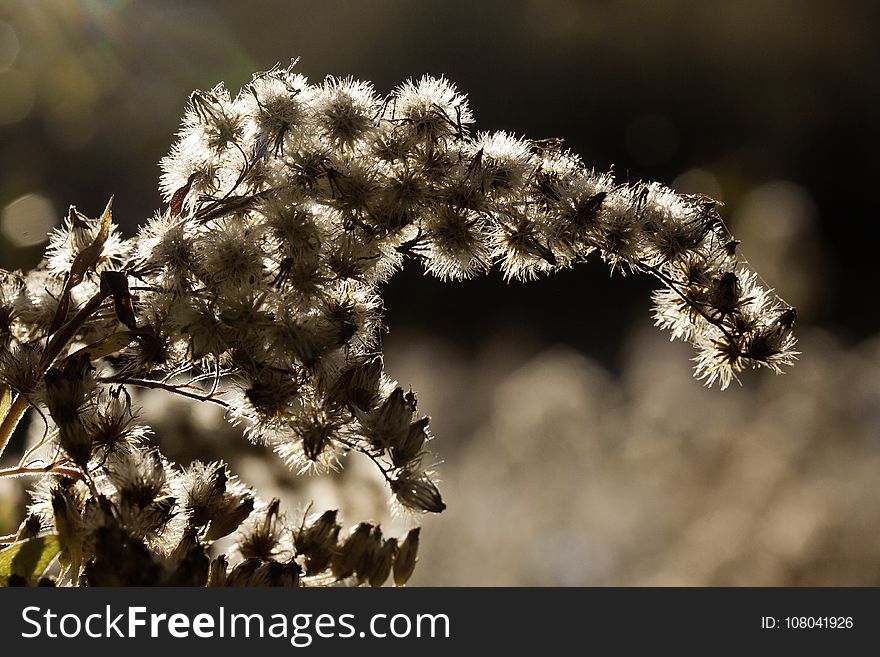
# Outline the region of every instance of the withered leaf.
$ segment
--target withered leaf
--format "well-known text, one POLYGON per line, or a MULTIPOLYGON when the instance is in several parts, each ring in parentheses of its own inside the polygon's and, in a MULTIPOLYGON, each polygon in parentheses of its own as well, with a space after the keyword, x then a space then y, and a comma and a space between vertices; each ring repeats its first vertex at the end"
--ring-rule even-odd
POLYGON ((173 218, 177 217, 181 214, 184 202, 191 188, 194 181, 199 174, 199 172, 194 172, 189 177, 185 185, 174 192, 169 205, 170 215, 173 218))
POLYGON ((133 308, 132 300, 128 285, 127 275, 121 272, 115 271, 104 271, 101 275, 101 286, 102 292, 108 293, 112 296, 114 303, 114 308, 116 315, 120 322, 133 331, 139 330, 138 328, 133 308))
POLYGON ((121 331, 109 335, 76 351, 69 356, 65 360, 79 356, 83 354, 87 355, 90 361, 94 361, 114 353, 122 350, 132 342, 138 338, 138 334, 133 331, 121 331))
POLYGON ((100 227, 92 243, 76 256, 69 272, 56 312, 49 330, 50 335, 56 332, 63 324, 69 309, 71 291, 82 282, 88 270, 96 266, 104 244, 109 236, 112 219, 112 208, 113 198, 112 195, 100 219, 100 227))

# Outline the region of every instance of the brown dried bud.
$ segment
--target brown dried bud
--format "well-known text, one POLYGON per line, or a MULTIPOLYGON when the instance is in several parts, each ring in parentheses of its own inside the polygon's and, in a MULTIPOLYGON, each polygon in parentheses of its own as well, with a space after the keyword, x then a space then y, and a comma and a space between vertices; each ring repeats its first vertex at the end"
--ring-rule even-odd
POLYGON ((395 556, 397 552, 398 541, 394 538, 389 538, 377 552, 373 561, 373 566, 368 578, 370 586, 375 588, 383 585, 390 575, 395 556))
POLYGON ((376 413, 363 421, 365 435, 376 448, 387 449, 391 446, 403 442, 406 438, 410 422, 412 418, 412 411, 411 406, 406 400, 402 389, 397 387, 382 404, 376 413))
POLYGON ((741 288, 737 275, 733 272, 727 272, 715 280, 713 288, 711 291, 709 302, 713 309, 722 316, 726 316, 732 314, 740 304, 741 288))
POLYGON ((395 585, 400 586, 404 586, 413 573, 417 560, 420 536, 420 527, 416 527, 410 531, 402 544, 401 544, 394 562, 393 571, 395 585))
POLYGON ((212 469, 195 478, 188 492, 187 510, 188 514, 188 524, 195 527, 204 526, 212 520, 212 512, 215 508, 216 501, 225 495, 227 477, 226 469, 221 463, 214 464, 212 469))
POLYGON ((383 543, 382 532, 380 526, 374 526, 368 537, 362 556, 355 569, 359 582, 364 582, 368 581, 375 567, 376 560, 383 543))
POLYGON ((392 461, 395 467, 402 467, 406 465, 417 458, 421 452, 422 448, 428 437, 426 431, 430 418, 425 417, 415 422, 411 423, 403 439, 391 444, 390 449, 392 461))
POLYGON ((68 421, 78 415, 78 411, 88 394, 95 386, 94 379, 90 376, 93 369, 87 353, 79 353, 65 359, 59 366, 50 368, 44 377, 46 389, 46 404, 53 419, 59 424, 68 421))
POLYGON ((211 587, 220 587, 225 585, 227 577, 227 572, 228 562, 226 555, 220 555, 212 560, 209 569, 208 578, 206 586, 211 587))
POLYGON ((335 554, 338 535, 341 529, 340 525, 336 522, 337 510, 327 510, 311 525, 295 533, 294 538, 294 544, 297 553, 306 556, 306 573, 310 575, 317 574, 326 568, 335 554))
POLYGON ((303 451, 306 457, 313 462, 318 460, 326 447, 328 446, 338 427, 335 423, 327 421, 322 417, 318 415, 309 419, 307 423, 300 427, 300 434, 302 437, 303 447, 303 451))
POLYGON ((332 563, 332 569, 334 576, 338 579, 344 579, 353 575, 370 544, 370 536, 374 525, 362 521, 346 539, 334 555, 332 563))
POLYGON ((352 404, 363 411, 372 410, 378 402, 383 364, 381 356, 374 355, 367 358, 362 359, 343 372, 329 391, 329 395, 332 400, 344 404, 352 404))
POLYGON ((436 486, 426 475, 412 476, 404 474, 390 483, 392 491, 403 506, 412 510, 419 510, 434 513, 441 513, 446 507, 436 486))
POLYGON ((257 558, 251 558, 243 561, 233 568, 226 579, 225 586, 230 587, 252 587, 283 586, 294 587, 299 585, 299 566, 294 562, 282 563, 272 560, 264 560, 257 558))
POLYGON ((237 506, 224 509, 224 513, 218 513, 211 521, 204 539, 212 541, 228 535, 236 530, 253 511, 254 507, 254 497, 247 495, 239 499, 237 506))
POLYGON ((81 420, 76 415, 63 422, 57 422, 59 431, 58 440, 61 446, 73 462, 81 468, 85 469, 90 459, 92 450, 92 444, 90 436, 81 420))
POLYGON ((238 544, 238 548, 242 555, 246 559, 252 558, 267 559, 274 555, 280 539, 280 530, 282 524, 279 520, 280 499, 274 498, 266 509, 262 521, 255 522, 242 536, 238 544))

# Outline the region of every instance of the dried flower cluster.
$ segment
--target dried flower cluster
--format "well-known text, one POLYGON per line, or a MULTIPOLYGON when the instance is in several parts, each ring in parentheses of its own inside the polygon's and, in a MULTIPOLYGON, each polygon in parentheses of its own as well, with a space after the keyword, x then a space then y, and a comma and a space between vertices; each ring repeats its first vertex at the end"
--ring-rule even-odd
POLYGON ((441 512, 445 507, 430 470, 428 418, 419 415, 415 396, 385 375, 380 346, 382 304, 378 288, 410 257, 441 279, 468 279, 499 263, 506 277, 525 280, 576 264, 595 251, 616 271, 651 274, 664 284, 655 297, 657 323, 697 346, 697 374, 724 387, 746 366, 779 369, 792 361, 794 311, 763 287, 741 261, 711 199, 681 196, 657 184, 617 184, 610 175, 589 170, 557 140, 528 141, 504 132, 470 134, 471 114, 464 97, 442 77, 405 82, 383 100, 368 82, 330 78, 313 86, 290 66, 260 73, 234 99, 222 85, 192 94, 176 144, 162 163, 161 187, 169 208, 146 223, 135 238, 123 240, 112 223, 111 206, 96 220, 71 209, 63 228, 53 234, 43 263, 28 274, 5 273, 0 290, 0 379, 8 389, 0 446, 30 406, 47 419, 44 466, 23 462, 5 475, 46 474, 34 493, 33 513, 17 539, 49 529, 58 533, 68 581, 87 583, 266 584, 348 581, 381 585, 393 571, 396 583, 405 583, 415 562, 418 529, 400 543, 366 522, 342 539, 334 510, 307 525, 287 527, 276 503, 265 504, 217 463, 181 470, 147 447, 145 428, 138 426, 124 387, 146 386, 225 406, 231 420, 244 422, 249 440, 269 446, 296 471, 333 469, 349 451, 373 460, 400 506, 410 511, 441 512), (210 542, 238 530, 241 562, 229 571, 226 557, 207 558, 210 542), (136 554, 150 567, 119 565, 123 553, 136 554))

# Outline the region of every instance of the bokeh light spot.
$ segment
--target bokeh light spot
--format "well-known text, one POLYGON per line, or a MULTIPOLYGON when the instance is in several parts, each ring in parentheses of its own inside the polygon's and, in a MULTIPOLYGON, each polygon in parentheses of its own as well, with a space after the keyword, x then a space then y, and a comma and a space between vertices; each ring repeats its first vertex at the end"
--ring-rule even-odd
POLYGON ((723 200, 723 193, 720 182, 717 177, 710 171, 700 168, 691 168, 676 177, 671 186, 680 193, 685 194, 702 194, 719 201, 723 200))
POLYGON ((0 71, 5 71, 9 69, 17 58, 20 47, 19 41, 15 31, 12 26, 5 22, 0 21, 0 71))
POLYGON ((0 231, 7 240, 15 247, 23 247, 34 246, 47 241, 49 232, 55 227, 57 215, 56 209, 50 200, 40 194, 28 194, 17 199, 7 205, 0 216, 0 231))
POLYGON ((14 70, 0 71, 0 124, 6 124, 17 123, 27 117, 34 103, 34 91, 30 80, 26 75, 14 70))

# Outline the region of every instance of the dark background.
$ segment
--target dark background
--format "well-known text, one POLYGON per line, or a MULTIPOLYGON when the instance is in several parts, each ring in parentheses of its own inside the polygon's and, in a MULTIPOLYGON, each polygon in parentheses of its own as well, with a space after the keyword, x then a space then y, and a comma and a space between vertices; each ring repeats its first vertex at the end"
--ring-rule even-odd
MULTIPOLYGON (((328 74, 368 78, 384 93, 407 78, 428 73, 450 77, 469 97, 480 130, 504 129, 534 138, 559 137, 597 169, 614 168, 619 180, 654 179, 670 184, 689 169, 708 176, 679 180, 679 188, 722 196, 725 219, 734 225, 748 191, 775 180, 794 182, 815 207, 797 218, 797 257, 808 258, 810 294, 786 288, 787 280, 767 281, 801 306, 801 320, 832 326, 852 341, 875 331, 880 309, 873 301, 876 278, 874 256, 880 236, 874 200, 880 132, 877 127, 880 13, 875 2, 751 1, 735 2, 577 2, 562 0, 499 2, 155 2, 7 1, 0 3, 0 121, 0 208, 29 193, 48 197, 59 217, 70 203, 94 215, 114 193, 116 214, 129 233, 159 206, 157 161, 167 152, 189 91, 225 81, 234 94, 255 72, 300 56, 299 70, 316 82, 328 74)), ((512 327, 539 343, 562 341, 615 364, 615 338, 633 317, 646 314, 648 282, 610 280, 602 263, 527 285, 503 285, 499 276, 450 286, 423 279, 414 265, 386 290, 388 324, 441 332, 466 345, 512 327)), ((4 233, 0 246, 3 266, 10 268, 34 262, 43 248, 15 249, 4 233)), ((742 247, 746 257, 760 255, 760 231, 772 230, 772 212, 758 224, 758 238, 742 247)))

